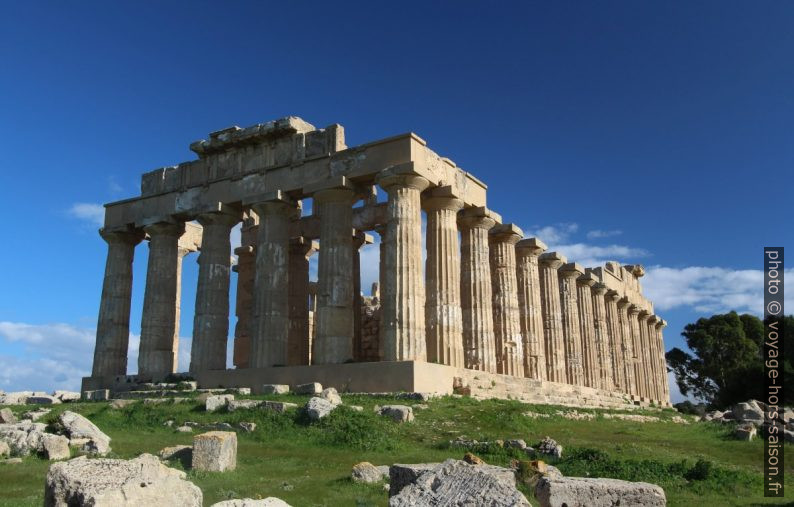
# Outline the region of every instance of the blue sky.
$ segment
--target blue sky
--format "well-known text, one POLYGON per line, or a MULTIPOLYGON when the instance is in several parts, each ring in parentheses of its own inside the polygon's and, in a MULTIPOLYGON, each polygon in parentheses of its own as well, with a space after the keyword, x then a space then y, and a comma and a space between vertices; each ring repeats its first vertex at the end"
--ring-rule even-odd
MULTIPOLYGON (((536 234, 570 258, 588 264, 613 259, 647 266, 646 293, 656 301, 657 313, 667 319, 666 347, 682 346, 681 328, 698 317, 728 310, 760 312, 762 246, 792 244, 794 76, 794 3, 780 1, 744 2, 403 2, 387 7, 370 2, 163 2, 19 2, 6 5, 0 21, 0 198, 5 226, 0 256, 0 390, 78 388, 79 377, 89 372, 106 249, 96 232, 98 204, 138 195, 140 173, 193 158, 188 144, 228 125, 246 125, 297 114, 318 127, 341 122, 350 146, 407 131, 417 132, 434 149, 489 183, 489 205, 529 234, 536 234)), ((185 261, 181 335, 190 337, 196 271, 195 256, 185 261)), ((147 249, 137 249, 132 320, 133 346, 139 331, 147 249)), ((363 255, 376 256, 372 246, 363 255)))

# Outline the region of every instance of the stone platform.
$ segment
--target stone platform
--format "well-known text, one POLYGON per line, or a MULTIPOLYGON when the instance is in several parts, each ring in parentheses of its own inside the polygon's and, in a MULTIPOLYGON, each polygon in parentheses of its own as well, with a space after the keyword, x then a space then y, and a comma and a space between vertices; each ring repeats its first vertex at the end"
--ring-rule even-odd
MULTIPOLYGON (((442 395, 464 393, 479 399, 491 398, 520 400, 528 403, 597 408, 637 408, 650 406, 648 400, 620 393, 573 385, 491 373, 417 361, 393 361, 299 366, 292 366, 201 371, 190 375, 198 382, 199 388, 229 388, 250 387, 253 394, 261 394, 263 384, 288 384, 292 386, 312 382, 319 382, 325 387, 333 387, 342 392, 375 393, 418 392, 442 395)), ((144 379, 132 376, 84 377, 82 383, 82 391, 109 389, 114 393, 129 391, 144 379)), ((153 377, 144 380, 158 382, 166 379, 153 377)))

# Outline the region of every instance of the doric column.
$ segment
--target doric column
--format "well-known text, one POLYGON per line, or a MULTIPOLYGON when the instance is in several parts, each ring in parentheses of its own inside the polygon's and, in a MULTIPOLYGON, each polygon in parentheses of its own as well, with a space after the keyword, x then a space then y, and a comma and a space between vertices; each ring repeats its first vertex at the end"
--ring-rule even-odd
POLYGON ((296 237, 290 239, 288 269, 289 269, 288 284, 289 325, 287 348, 287 365, 310 365, 310 356, 309 303, 309 259, 317 249, 317 243, 302 237, 296 237))
POLYGON ((355 361, 361 361, 363 356, 362 349, 362 337, 361 333, 362 319, 361 294, 360 250, 363 245, 373 243, 373 238, 369 235, 362 231, 354 231, 352 239, 352 254, 353 264, 352 268, 353 284, 353 323, 354 327, 353 342, 353 352, 355 361))
POLYGON ((385 224, 380 224, 373 229, 380 236, 379 251, 379 269, 378 292, 378 299, 380 316, 379 317, 378 340, 378 354, 379 360, 383 360, 384 354, 383 348, 385 327, 383 324, 383 301, 382 297, 385 277, 385 269, 384 271, 386 252, 386 242, 387 228, 385 224))
POLYGON ((662 360, 661 364, 663 370, 661 378, 662 384, 662 397, 661 401, 666 404, 670 405, 670 397, 668 377, 667 367, 663 335, 663 330, 667 325, 667 320, 660 319, 656 326, 659 345, 661 352, 660 356, 662 360))
POLYGON ((460 253, 458 235, 457 214, 463 205, 462 201, 451 195, 440 195, 447 187, 435 189, 423 198, 422 204, 427 214, 426 237, 427 256, 425 274, 426 300, 425 312, 427 340, 427 361, 464 368, 463 331, 463 320, 461 302, 460 253))
POLYGON ((595 335, 597 347, 597 359, 599 366, 599 371, 600 375, 598 385, 600 389, 611 391, 615 388, 613 376, 613 369, 612 348, 609 333, 605 300, 605 295, 607 292, 607 287, 601 283, 596 283, 591 288, 593 305, 594 325, 595 335))
POLYGON ((625 356, 623 341, 623 330, 617 303, 620 299, 619 292, 612 290, 607 290, 605 297, 607 322, 607 326, 609 335, 611 354, 611 360, 614 388, 620 392, 629 393, 625 371, 625 356))
POLYGON ((515 246, 524 233, 514 224, 499 224, 489 230, 489 249, 492 283, 494 322, 496 349, 497 372, 501 374, 524 377, 524 358, 519 315, 515 251, 515 246))
POLYGON ((634 395, 637 395, 636 384, 636 380, 634 364, 633 336, 628 311, 630 304, 628 298, 623 297, 617 300, 617 308, 621 331, 622 357, 621 363, 625 380, 626 393, 634 395))
POLYGON ((651 398, 657 401, 661 401, 663 396, 662 390, 662 385, 660 381, 662 373, 661 370, 661 363, 659 359, 660 350, 658 336, 656 330, 656 325, 660 319, 656 315, 650 314, 647 320, 647 333, 650 350, 650 355, 651 377, 650 381, 651 391, 651 398))
POLYGON ((278 190, 243 201, 245 205, 249 206, 260 216, 255 248, 254 289, 251 329, 251 346, 249 368, 260 368, 288 364, 289 316, 289 225, 292 219, 296 217, 298 208, 296 204, 282 192, 278 190))
POLYGON ((184 223, 160 222, 143 228, 150 237, 146 284, 142 314, 140 343, 138 361, 138 375, 145 377, 158 373, 172 373, 175 369, 173 350, 173 343, 176 330, 176 318, 179 262, 178 241, 185 230, 184 223))
POLYGON ((520 240, 516 245, 517 278, 519 313, 524 352, 524 375, 529 378, 547 380, 545 347, 538 258, 548 247, 536 237, 520 240))
POLYGON ((194 318, 190 372, 206 370, 222 370, 226 368, 226 359, 229 324, 229 301, 231 258, 230 232, 232 227, 241 220, 240 212, 221 204, 219 210, 200 214, 196 220, 203 226, 202 249, 198 258, 199 269, 194 318))
POLYGON ((654 377, 650 355, 652 347, 648 333, 648 318, 650 314, 646 311, 641 309, 637 316, 639 331, 639 338, 640 348, 638 352, 638 358, 642 375, 642 379, 641 386, 643 394, 646 398, 653 399, 652 384, 654 377))
POLYGON ((582 345, 582 350, 584 381, 586 386, 598 388, 600 384, 600 365, 598 355, 598 348, 595 331, 594 311, 591 288, 597 282, 597 278, 591 273, 585 273, 577 278, 577 300, 579 312, 580 333, 582 345))
POLYGON ((630 303, 627 310, 628 314, 628 323, 631 340, 632 354, 631 356, 633 369, 635 394, 644 397, 643 380, 644 373, 642 367, 642 363, 640 359, 642 346, 641 345, 640 329, 638 317, 640 309, 637 305, 630 303))
POLYGON ((354 260, 351 240, 352 234, 352 206, 354 198, 354 191, 351 184, 342 177, 332 182, 322 183, 320 188, 313 193, 314 213, 320 216, 320 248, 318 264, 317 321, 316 339, 313 348, 313 364, 329 364, 344 363, 353 359, 353 341, 354 323, 353 294, 354 286, 352 268, 354 260))
POLYGON ((177 249, 177 263, 176 274, 177 278, 175 304, 175 312, 174 335, 172 343, 172 354, 171 363, 173 366, 173 372, 177 371, 178 364, 179 342, 179 338, 181 314, 182 269, 184 257, 190 253, 200 251, 203 233, 203 229, 200 225, 189 222, 185 224, 185 231, 179 239, 177 249))
POLYGON ((135 247, 144 237, 143 231, 111 231, 99 230, 100 234, 108 245, 108 249, 97 327, 92 373, 94 377, 126 374, 132 282, 133 273, 132 268, 135 247))
POLYGON ((568 382, 566 372, 565 351, 558 269, 568 261, 565 257, 556 252, 548 252, 539 256, 539 275, 541 290, 541 298, 545 344, 546 362, 548 380, 560 383, 568 382))
POLYGON ((561 302, 565 352, 567 383, 574 385, 584 385, 584 377, 582 355, 582 338, 580 332, 580 322, 577 292, 577 278, 585 273, 583 268, 576 263, 568 263, 559 268, 561 302))
POLYGON ((241 246, 235 249, 234 253, 238 256, 237 264, 232 269, 238 273, 236 293, 236 311, 237 321, 235 327, 233 353, 233 364, 237 369, 248 368, 250 364, 251 341, 253 321, 255 268, 256 264, 256 251, 255 247, 258 230, 258 217, 252 212, 248 212, 241 227, 241 246))
POLYGON ((428 180, 411 172, 413 167, 401 167, 396 170, 386 169, 379 174, 377 182, 388 194, 387 214, 388 218, 384 262, 380 268, 385 271, 381 289, 382 303, 383 349, 385 361, 404 361, 408 360, 423 361, 427 360, 425 328, 425 291, 422 273, 422 252, 421 193, 429 184, 428 180))
POLYGON ((488 231, 496 224, 500 217, 485 207, 463 209, 458 214, 458 223, 461 233, 461 301, 463 320, 464 361, 465 368, 497 373, 492 304, 492 290, 489 255, 488 231))

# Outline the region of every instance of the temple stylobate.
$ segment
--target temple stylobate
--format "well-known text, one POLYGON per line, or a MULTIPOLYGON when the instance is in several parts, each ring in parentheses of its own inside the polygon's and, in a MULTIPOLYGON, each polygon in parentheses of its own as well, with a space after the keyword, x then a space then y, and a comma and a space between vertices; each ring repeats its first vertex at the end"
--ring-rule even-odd
POLYGON ((524 238, 522 230, 488 207, 486 184, 448 159, 436 154, 413 132, 348 148, 340 124, 318 129, 297 117, 290 117, 249 127, 223 129, 190 146, 199 159, 143 174, 140 197, 107 204, 102 235, 108 246, 92 374, 83 380, 83 389, 128 390, 138 382, 160 381, 176 373, 183 257, 195 253, 199 264, 189 373, 203 387, 249 387, 257 393, 263 384, 318 382, 344 391, 465 393, 479 397, 500 397, 583 406, 670 405, 662 332, 665 325, 641 291, 642 266, 611 263, 591 268, 569 261, 562 252, 548 252, 541 238, 524 238), (149 241, 137 375, 127 375, 133 260, 137 244, 149 241), (361 247, 374 242, 373 232, 380 237, 379 281, 369 297, 361 295, 361 247), (231 257, 230 231, 242 223, 242 244, 231 257), (234 339, 234 368, 227 369, 227 340, 234 339), (309 260, 317 255, 317 281, 310 281, 309 260), (233 317, 229 303, 232 289, 237 294, 233 317))

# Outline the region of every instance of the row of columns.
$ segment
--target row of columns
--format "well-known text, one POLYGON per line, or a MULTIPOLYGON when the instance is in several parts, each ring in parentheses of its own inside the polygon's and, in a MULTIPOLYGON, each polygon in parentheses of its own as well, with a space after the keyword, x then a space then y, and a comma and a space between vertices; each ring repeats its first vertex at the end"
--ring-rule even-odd
MULTIPOLYGON (((388 194, 385 222, 381 228, 381 358, 388 361, 417 360, 491 372, 626 392, 665 401, 666 376, 661 336, 662 322, 607 288, 593 275, 555 252, 545 253, 546 246, 536 238, 522 239, 522 231, 485 207, 463 209, 463 202, 445 186, 426 191, 430 181, 404 168, 384 170, 376 181, 388 194), (423 207, 427 214, 427 264, 423 280, 421 215, 423 207)), ((249 368, 297 364, 345 363, 354 359, 358 318, 356 277, 360 236, 352 236, 352 207, 357 193, 345 178, 310 190, 320 227, 315 340, 310 347, 308 337, 308 258, 317 248, 313 242, 289 236, 289 224, 300 216, 300 205, 278 190, 242 202, 260 217, 254 249, 247 249, 246 269, 253 272, 249 368)), ((190 371, 225 369, 229 321, 230 229, 242 219, 239 209, 221 206, 196 218, 204 229, 199 269, 190 371)), ((185 225, 166 221, 145 227, 150 241, 138 374, 150 374, 175 371, 181 253, 178 242, 185 225)), ((102 233, 109 246, 94 365, 94 376, 125 374, 132 258, 142 233, 102 233)))

